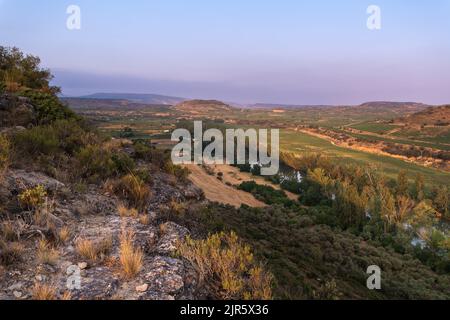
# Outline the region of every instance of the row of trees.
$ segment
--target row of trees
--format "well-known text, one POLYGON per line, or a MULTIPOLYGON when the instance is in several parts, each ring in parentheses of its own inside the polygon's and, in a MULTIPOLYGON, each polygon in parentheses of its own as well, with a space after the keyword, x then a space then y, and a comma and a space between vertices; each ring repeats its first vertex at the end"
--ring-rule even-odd
POLYGON ((410 183, 406 171, 400 171, 396 180, 389 180, 375 168, 333 163, 325 157, 318 155, 309 155, 302 158, 287 158, 296 169, 304 172, 305 179, 301 182, 301 190, 300 201, 304 204, 311 207, 330 207, 332 216, 321 221, 326 223, 382 243, 386 245, 390 245, 403 252, 416 240, 431 253, 424 259, 428 260, 432 255, 433 267, 437 267, 436 260, 441 268, 450 271, 450 238, 444 226, 450 217, 450 196, 447 186, 437 186, 430 190, 426 188, 423 176, 418 173, 413 183, 410 183))

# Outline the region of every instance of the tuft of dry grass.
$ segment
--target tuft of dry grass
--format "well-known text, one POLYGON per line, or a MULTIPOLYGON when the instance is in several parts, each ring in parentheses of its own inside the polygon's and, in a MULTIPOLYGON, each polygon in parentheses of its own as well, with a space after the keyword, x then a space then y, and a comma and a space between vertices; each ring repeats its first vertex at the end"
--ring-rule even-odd
POLYGON ((0 264, 7 266, 12 265, 17 262, 21 261, 23 253, 25 249, 23 245, 21 243, 15 242, 7 243, 1 240, 0 241, 0 264))
POLYGON ((150 223, 150 216, 148 215, 143 215, 139 216, 139 222, 144 225, 149 225, 150 223))
POLYGON ((148 201, 151 196, 151 191, 149 187, 140 177, 133 174, 129 174, 118 180, 107 183, 106 188, 111 191, 115 194, 122 199, 127 201, 129 205, 134 207, 139 210, 143 210, 146 206, 148 201))
POLYGON ((14 241, 19 239, 18 235, 12 222, 10 221, 4 221, 1 225, 1 232, 2 238, 6 240, 7 241, 14 241))
POLYGON ((96 246, 95 246, 93 241, 84 239, 77 241, 76 248, 76 250, 79 255, 84 258, 90 261, 94 261, 97 260, 97 251, 96 246))
POLYGON ((186 211, 186 204, 173 200, 171 200, 169 204, 169 210, 171 210, 171 214, 172 213, 179 216, 179 215, 183 215, 186 211))
POLYGON ((32 290, 32 299, 35 300, 43 301, 50 300, 56 300, 56 288, 53 286, 44 284, 36 283, 32 290))
POLYGON ((118 207, 118 212, 121 217, 130 217, 137 218, 139 215, 138 211, 136 209, 132 208, 128 208, 125 206, 121 204, 118 207))
POLYGON ((120 255, 119 259, 124 277, 129 279, 134 277, 138 274, 142 267, 143 263, 143 254, 142 250, 134 247, 134 235, 132 231, 123 230, 120 239, 120 255))
POLYGON ((92 241, 94 240, 82 239, 76 242, 76 250, 79 255, 85 259, 91 262, 95 262, 96 261, 101 260, 110 253, 112 246, 112 237, 106 237, 97 242, 92 241))
POLYGON ((53 248, 46 240, 42 239, 41 239, 38 244, 37 253, 37 259, 39 263, 44 264, 54 265, 56 264, 59 257, 59 255, 58 251, 53 248))
POLYGON ((65 301, 69 301, 72 300, 72 295, 70 291, 65 291, 62 295, 60 299, 61 300, 65 301))
POLYGON ((60 229, 58 233, 58 238, 59 242, 64 244, 65 243, 68 241, 71 235, 71 233, 69 227, 65 226, 60 229))

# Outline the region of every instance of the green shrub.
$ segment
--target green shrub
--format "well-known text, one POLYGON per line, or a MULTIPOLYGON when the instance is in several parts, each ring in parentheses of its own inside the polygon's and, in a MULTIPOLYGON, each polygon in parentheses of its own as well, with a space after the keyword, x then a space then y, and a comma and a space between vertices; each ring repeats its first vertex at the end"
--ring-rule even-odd
POLYGON ((123 152, 119 152, 112 155, 112 160, 114 164, 116 172, 119 174, 124 174, 132 172, 136 166, 134 160, 125 153, 123 152))
POLYGON ((269 205, 276 204, 280 204, 286 207, 296 206, 298 204, 294 201, 290 200, 287 196, 284 191, 275 189, 271 186, 259 185, 254 181, 247 181, 242 183, 238 188, 239 189, 253 194, 257 199, 262 201, 269 205))
POLYGON ((38 126, 30 129, 19 132, 14 136, 13 141, 15 149, 18 153, 21 158, 25 156, 33 157, 39 155, 53 155, 57 153, 59 146, 59 142, 57 137, 54 131, 51 127, 45 126, 38 126))
POLYGON ((243 244, 234 232, 228 233, 221 232, 210 236, 204 240, 194 240, 189 237, 179 247, 178 253, 195 265, 198 270, 201 284, 205 284, 216 297, 220 299, 236 299, 269 300, 272 298, 272 275, 264 270, 256 263, 249 246, 243 244))
POLYGON ((28 209, 37 209, 41 207, 45 203, 47 195, 47 193, 43 185, 39 185, 33 188, 27 189, 21 193, 18 197, 20 204, 24 207, 28 209))
POLYGON ((76 154, 76 158, 78 162, 78 172, 81 177, 86 178, 92 181, 96 181, 100 178, 105 178, 113 176, 115 172, 116 167, 115 163, 112 158, 112 153, 104 149, 97 145, 89 145, 84 147, 76 154))
POLYGON ((15 135, 13 140, 16 150, 22 155, 34 156, 39 155, 50 155, 54 156, 60 154, 65 153, 70 156, 76 153, 83 146, 96 140, 94 135, 80 126, 80 123, 74 120, 57 120, 51 124, 47 125, 33 127, 27 130, 19 132, 15 135))
POLYGON ((129 157, 126 153, 120 151, 114 152, 111 150, 104 148, 96 144, 94 145, 88 145, 84 147, 75 155, 78 162, 78 170, 77 174, 83 178, 87 178, 91 181, 118 176, 132 172, 134 170, 135 166, 134 160, 129 157))
POLYGON ((80 120, 80 117, 75 114, 74 112, 61 102, 57 96, 51 93, 44 92, 40 91, 27 89, 19 92, 18 95, 26 97, 30 99, 31 103, 34 107, 36 113, 37 123, 38 125, 47 124, 51 123, 57 120, 64 120, 71 119, 80 120))

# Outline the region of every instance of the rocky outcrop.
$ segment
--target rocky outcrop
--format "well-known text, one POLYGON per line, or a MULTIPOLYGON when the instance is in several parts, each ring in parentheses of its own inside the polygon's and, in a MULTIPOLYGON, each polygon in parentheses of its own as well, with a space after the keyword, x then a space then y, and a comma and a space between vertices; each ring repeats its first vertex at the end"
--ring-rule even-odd
POLYGON ((3 94, 5 95, 0 95, 0 127, 14 127, 21 126, 25 127, 32 123, 36 120, 34 109, 29 100, 29 99, 23 97, 19 97, 7 94, 3 94))
POLYGON ((5 176, 6 183, 8 189, 16 192, 20 192, 26 189, 35 187, 41 185, 48 191, 54 193, 58 191, 64 189, 65 185, 57 180, 38 172, 30 172, 23 170, 10 170, 5 176))
MULTIPOLYGON (((57 261, 52 264, 40 262, 36 254, 38 241, 42 238, 37 234, 29 233, 21 242, 25 248, 22 254, 23 260, 0 272, 0 299, 31 299, 36 284, 45 284, 54 288, 57 299, 69 295, 71 299, 95 300, 100 299, 151 300, 197 299, 197 275, 192 265, 183 259, 176 257, 177 244, 189 234, 189 230, 173 222, 160 223, 157 211, 148 211, 150 224, 142 224, 137 218, 127 217, 120 217, 117 211, 117 199, 90 185, 85 193, 67 192, 71 187, 41 173, 18 170, 10 170, 3 185, 9 190, 15 190, 14 195, 26 188, 42 185, 52 194, 53 210, 52 215, 59 223, 51 223, 59 229, 66 226, 70 231, 69 239, 55 247, 58 253, 57 261), (123 229, 134 234, 134 247, 143 251, 143 261, 141 269, 137 275, 131 279, 126 278, 121 274, 120 253, 120 240, 123 229), (89 240, 96 246, 102 243, 109 243, 107 252, 94 261, 88 261, 79 255, 76 248, 79 240, 89 240), (74 275, 79 278, 79 286, 73 286, 74 275)), ((186 201, 184 189, 175 187, 163 176, 158 176, 158 187, 154 191, 154 202, 168 201, 174 197, 181 201, 186 201)), ((196 198, 198 193, 194 188, 188 187, 189 192, 196 198)))

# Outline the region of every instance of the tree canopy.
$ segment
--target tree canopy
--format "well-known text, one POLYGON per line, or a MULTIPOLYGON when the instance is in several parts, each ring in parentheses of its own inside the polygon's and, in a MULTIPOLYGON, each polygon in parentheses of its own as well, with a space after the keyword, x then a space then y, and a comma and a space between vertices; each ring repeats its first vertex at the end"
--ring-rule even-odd
POLYGON ((1 89, 11 92, 15 92, 24 89, 33 89, 56 94, 60 92, 60 87, 50 86, 50 81, 54 78, 49 69, 45 69, 40 66, 41 62, 40 58, 36 56, 25 54, 16 47, 8 47, 0 46, 0 89, 1 89))

